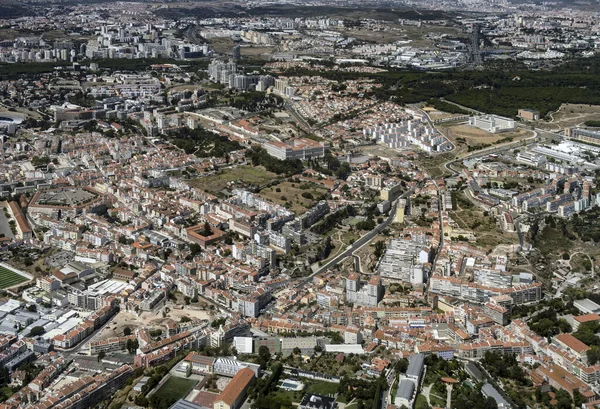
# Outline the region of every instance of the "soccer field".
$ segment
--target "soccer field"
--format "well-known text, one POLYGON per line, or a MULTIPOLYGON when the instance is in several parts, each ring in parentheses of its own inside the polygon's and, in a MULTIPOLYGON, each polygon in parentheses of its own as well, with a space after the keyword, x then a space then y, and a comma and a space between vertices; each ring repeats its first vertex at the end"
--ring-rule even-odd
POLYGON ((0 266, 0 289, 5 289, 27 281, 29 281, 24 277, 10 270, 0 266))
POLYGON ((155 392, 155 395, 159 396, 161 400, 167 402, 169 406, 176 402, 177 400, 185 398, 188 394, 199 381, 194 380, 172 376, 155 392))

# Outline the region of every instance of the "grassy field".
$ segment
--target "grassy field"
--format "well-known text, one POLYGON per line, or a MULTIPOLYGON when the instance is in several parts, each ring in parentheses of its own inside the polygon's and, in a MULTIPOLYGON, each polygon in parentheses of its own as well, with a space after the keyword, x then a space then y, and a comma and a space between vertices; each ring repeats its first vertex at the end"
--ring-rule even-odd
POLYGON ((189 182, 190 186, 213 193, 221 191, 231 185, 234 187, 242 187, 251 185, 260 186, 272 181, 277 178, 276 174, 267 171, 261 166, 254 167, 250 166, 239 166, 221 171, 217 174, 192 180, 189 182))
POLYGON ((186 397, 193 388, 197 383, 195 380, 182 378, 171 376, 155 393, 155 395, 161 396, 164 401, 175 401, 186 397))
POLYGON ((24 277, 10 270, 0 266, 0 289, 5 289, 27 281, 29 281, 24 277))
POLYGON ((316 382, 314 383, 310 383, 305 390, 309 393, 318 394, 327 396, 336 394, 338 390, 338 384, 334 383, 326 382, 316 382))
POLYGON ((327 194, 327 189, 313 184, 301 183, 295 183, 288 181, 284 181, 278 184, 262 190, 260 196, 270 201, 284 206, 299 215, 303 214, 314 205, 319 198, 327 194), (302 196, 303 193, 307 196, 308 192, 313 198, 302 196))
POLYGON ((456 154, 458 154, 458 150, 451 152, 433 156, 427 156, 423 155, 415 161, 417 165, 421 167, 421 169, 427 170, 434 178, 450 173, 443 168, 444 163, 448 162, 455 158, 456 154))

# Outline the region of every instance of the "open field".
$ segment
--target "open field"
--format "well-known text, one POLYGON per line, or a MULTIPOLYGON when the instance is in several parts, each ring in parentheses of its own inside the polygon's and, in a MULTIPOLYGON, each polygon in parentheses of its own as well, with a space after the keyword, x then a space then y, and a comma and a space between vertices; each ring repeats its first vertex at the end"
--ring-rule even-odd
MULTIPOLYGON (((242 44, 240 51, 242 57, 251 57, 255 58, 259 56, 265 55, 269 55, 276 52, 277 48, 273 47, 254 45, 242 44)), ((208 40, 209 42, 217 53, 226 55, 228 56, 232 56, 232 49, 235 44, 231 38, 219 37, 208 40)))
POLYGON ((509 139, 517 140, 532 136, 532 132, 527 130, 519 129, 513 132, 504 132, 496 134, 493 134, 481 129, 464 124, 449 123, 439 125, 436 127, 454 143, 461 142, 461 138, 469 146, 476 146, 491 145, 503 142, 509 139))
POLYGON ((566 127, 581 125, 586 121, 591 120, 600 120, 600 106, 594 105, 572 104, 563 104, 557 112, 549 114, 550 118, 550 122, 541 124, 541 127, 553 130, 561 130, 566 127))
POLYGON ((5 289, 22 283, 28 281, 28 279, 4 267, 0 266, 0 289, 5 289))
POLYGON ((383 44, 407 39, 406 33, 400 30, 376 31, 369 30, 363 29, 355 29, 351 30, 342 30, 341 32, 345 35, 361 40, 369 42, 381 43, 383 44))
POLYGON ((370 243, 364 246, 354 253, 356 255, 360 258, 361 268, 362 273, 371 273, 376 265, 378 260, 374 254, 375 248, 375 244, 380 241, 387 242, 389 237, 379 234, 372 239, 370 243))
POLYGON ((430 26, 424 25, 420 27, 412 26, 408 26, 397 24, 387 24, 392 30, 384 31, 377 31, 362 29, 342 30, 341 32, 346 35, 363 41, 383 44, 388 43, 411 40, 410 46, 432 46, 434 41, 424 36, 428 35, 435 36, 443 34, 459 37, 464 34, 460 29, 451 27, 430 26))
POLYGON ((270 55, 277 51, 277 48, 273 46, 269 47, 270 46, 242 46, 240 50, 242 58, 245 57, 252 57, 254 58, 262 56, 268 59, 270 55))
POLYGON ((181 378, 172 376, 153 394, 161 397, 163 401, 173 403, 178 400, 186 397, 193 388, 197 383, 196 380, 181 378))
POLYGON ((376 156, 383 158, 396 158, 401 157, 401 152, 398 150, 385 146, 385 145, 376 144, 374 145, 366 145, 358 147, 357 150, 358 150, 365 155, 376 156))
POLYGON ((513 234, 505 232, 498 226, 494 217, 488 215, 473 204, 465 197, 464 193, 459 193, 457 197, 458 208, 448 214, 462 229, 472 230, 476 237, 475 246, 492 251, 497 245, 508 245, 518 243, 518 237, 516 233, 513 234))
POLYGON ((320 197, 325 196, 328 192, 325 188, 316 186, 312 184, 302 183, 295 183, 288 181, 284 181, 276 185, 264 189, 260 192, 260 196, 270 201, 284 206, 299 215, 303 214, 309 209, 318 201, 320 197), (312 198, 302 197, 304 193, 306 197, 309 192, 312 198), (306 189, 301 188, 306 186, 306 189))
POLYGON ((309 393, 324 395, 324 396, 335 395, 338 390, 338 384, 334 383, 321 381, 319 382, 309 383, 307 387, 306 386, 306 391, 309 393))
POLYGON ((428 110, 427 113, 432 121, 440 120, 454 117, 457 115, 438 110, 432 109, 434 110, 428 110))
POLYGON ((241 187, 251 185, 260 186, 272 181, 277 178, 277 174, 267 171, 261 166, 254 167, 250 166, 240 166, 223 170, 216 174, 192 180, 189 183, 192 187, 205 190, 213 193, 218 192, 228 187, 241 187))
POLYGON ((426 170, 434 177, 439 177, 443 175, 448 173, 444 168, 444 164, 454 159, 458 154, 461 150, 455 150, 451 152, 433 156, 426 156, 424 155, 416 160, 415 163, 422 169, 426 170))
POLYGON ((11 28, 2 28, 4 29, 0 29, 0 40, 13 40, 18 37, 22 35, 19 31, 11 28))
POLYGON ((465 37, 466 35, 459 28, 448 27, 432 26, 422 25, 421 27, 409 26, 403 26, 407 39, 412 40, 411 46, 419 47, 422 46, 429 46, 433 44, 433 41, 427 38, 426 35, 431 34, 432 36, 436 36, 446 34, 457 37, 465 37))

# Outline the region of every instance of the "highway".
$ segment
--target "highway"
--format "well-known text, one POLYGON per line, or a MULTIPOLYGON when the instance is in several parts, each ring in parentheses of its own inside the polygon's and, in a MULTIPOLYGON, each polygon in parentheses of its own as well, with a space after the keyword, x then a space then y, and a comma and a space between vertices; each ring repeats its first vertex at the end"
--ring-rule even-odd
POLYGON ((197 26, 193 24, 191 24, 185 31, 184 35, 188 41, 194 44, 200 45, 204 45, 205 44, 202 40, 201 42, 196 35, 197 26))

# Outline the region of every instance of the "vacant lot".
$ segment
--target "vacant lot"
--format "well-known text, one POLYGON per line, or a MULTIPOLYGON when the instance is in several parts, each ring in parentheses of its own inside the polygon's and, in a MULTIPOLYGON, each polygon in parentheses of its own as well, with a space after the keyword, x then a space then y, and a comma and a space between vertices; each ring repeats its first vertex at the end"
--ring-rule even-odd
POLYGON ((303 214, 315 204, 319 199, 326 197, 328 192, 325 188, 309 183, 295 183, 288 181, 284 181, 276 185, 264 189, 260 192, 260 196, 270 201, 284 206, 299 215, 303 214))
POLYGON ((550 122, 542 125, 542 127, 554 130, 561 130, 566 127, 581 125, 586 121, 591 120, 600 120, 600 106, 575 104, 563 104, 556 113, 549 114, 550 118, 550 122))
POLYGON ((400 30, 376 31, 369 30, 365 29, 355 29, 351 30, 343 30, 342 33, 348 36, 361 40, 369 42, 373 42, 382 44, 389 43, 401 40, 407 40, 407 34, 400 30))
MULTIPOLYGON (((157 329, 156 328, 164 329, 165 321, 160 312, 143 312, 138 316, 126 311, 120 311, 113 319, 109 325, 107 325, 97 337, 97 340, 102 340, 110 338, 123 336, 125 328, 129 328, 133 332, 139 328, 157 329)), ((209 320, 211 319, 210 311, 201 309, 195 306, 190 306, 183 309, 176 309, 171 306, 168 314, 168 318, 178 322, 184 316, 192 319, 209 320)))
POLYGON ((0 40, 12 40, 22 35, 20 31, 14 30, 16 29, 2 28, 4 29, 0 29, 0 40))
POLYGON ((170 405, 178 400, 185 398, 197 383, 196 380, 182 378, 171 376, 155 393, 155 395, 160 396, 164 402, 172 402, 168 404, 170 405))
POLYGON ((8 269, 0 266, 0 289, 5 289, 22 283, 28 281, 28 279, 20 275, 15 272, 8 269))
POLYGON ((518 237, 514 232, 513 234, 504 232, 497 224, 495 218, 480 210, 466 198, 462 191, 457 196, 458 209, 449 213, 450 217, 463 229, 472 230, 476 238, 475 246, 489 250, 493 250, 497 246, 503 244, 514 244, 518 242, 518 237))
POLYGON ((462 150, 459 148, 451 152, 433 156, 422 155, 414 161, 421 169, 427 170, 430 173, 432 177, 437 178, 449 172, 444 168, 444 164, 454 159, 457 155, 465 149, 463 148, 462 150))
MULTIPOLYGON (((251 57, 255 58, 261 56, 267 56, 271 54, 277 50, 275 47, 261 46, 243 44, 240 50, 242 57, 251 57)), ((236 43, 230 38, 220 37, 218 38, 214 38, 209 40, 209 42, 217 53, 226 55, 231 57, 232 53, 232 48, 236 43)))
POLYGON ((432 121, 445 119, 450 118, 457 116, 457 114, 453 114, 438 110, 432 109, 434 110, 428 110, 427 113, 432 121))
POLYGON ((448 123, 439 125, 438 129, 452 141, 455 143, 464 141, 468 146, 474 146, 491 145, 505 141, 508 142, 508 139, 517 140, 533 135, 530 131, 519 129, 513 132, 506 132, 495 134, 490 133, 481 129, 464 124, 448 123))
POLYGON ((196 179, 189 182, 190 186, 213 193, 219 192, 228 187, 259 187, 272 181, 278 177, 276 174, 266 171, 265 167, 259 166, 255 167, 249 166, 240 166, 238 167, 225 169, 216 174, 196 179))

